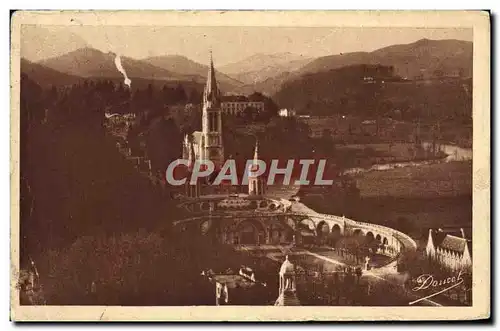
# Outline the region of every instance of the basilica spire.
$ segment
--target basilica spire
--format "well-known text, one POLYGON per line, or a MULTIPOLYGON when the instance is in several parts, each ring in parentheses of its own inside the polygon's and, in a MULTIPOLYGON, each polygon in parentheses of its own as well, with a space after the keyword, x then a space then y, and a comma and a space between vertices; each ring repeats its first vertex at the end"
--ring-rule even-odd
POLYGON ((259 159, 258 154, 258 147, 259 143, 258 142, 258 138, 256 141, 254 153, 254 161, 258 160, 259 159))
POLYGON ((215 75, 215 71, 213 62, 212 51, 210 51, 210 63, 208 72, 207 77, 207 79, 204 91, 204 101, 207 102, 213 102, 218 100, 219 98, 219 91, 217 87, 217 84, 215 75))
POLYGON ((253 176, 253 172, 257 171, 259 167, 258 164, 259 157, 258 154, 258 140, 257 138, 255 145, 253 161, 248 170, 249 170, 249 175, 252 176, 253 176))

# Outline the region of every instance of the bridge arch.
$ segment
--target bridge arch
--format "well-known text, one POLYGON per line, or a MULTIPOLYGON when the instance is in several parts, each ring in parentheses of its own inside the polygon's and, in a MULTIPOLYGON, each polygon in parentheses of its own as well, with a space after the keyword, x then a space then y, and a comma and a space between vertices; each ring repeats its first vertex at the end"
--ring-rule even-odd
POLYGON ((375 237, 372 231, 368 231, 365 236, 367 242, 372 242, 375 238, 375 237))
POLYGON ((313 220, 309 218, 303 218, 298 222, 299 226, 305 229, 312 230, 310 231, 315 231, 316 229, 316 228, 315 224, 313 220))
POLYGON ((330 229, 328 223, 324 221, 320 221, 317 226, 316 229, 316 233, 317 231, 318 236, 326 236, 330 233, 330 229))
POLYGON ((247 218, 240 221, 236 224, 234 228, 234 232, 232 234, 234 244, 253 245, 265 243, 266 230, 262 223, 258 220, 254 218, 247 218))
POLYGON ((354 229, 353 232, 353 236, 363 236, 364 234, 362 230, 358 228, 359 229, 354 229))
POLYGON ((287 242, 292 242, 293 240, 294 230, 288 225, 276 220, 277 221, 272 221, 269 225, 268 235, 270 240, 268 240, 270 244, 279 244, 287 242))
POLYGON ((341 227, 337 224, 335 223, 332 227, 331 232, 333 236, 338 236, 342 235, 342 231, 341 227))

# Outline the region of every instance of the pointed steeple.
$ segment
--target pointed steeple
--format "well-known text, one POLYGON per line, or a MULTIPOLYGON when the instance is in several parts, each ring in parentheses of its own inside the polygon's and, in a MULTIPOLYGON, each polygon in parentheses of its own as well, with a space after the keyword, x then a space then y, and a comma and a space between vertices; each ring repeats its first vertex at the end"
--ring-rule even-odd
POLYGON ((252 164, 248 167, 249 175, 253 177, 253 172, 257 171, 258 169, 258 163, 257 161, 259 160, 258 151, 258 140, 257 138, 254 151, 254 155, 252 164))
POLYGON ((259 159, 258 156, 258 140, 257 138, 254 152, 254 161, 258 160, 259 159))
POLYGON ((210 63, 208 72, 207 77, 207 79, 204 91, 204 101, 207 102, 213 102, 218 100, 219 98, 219 91, 217 87, 217 84, 215 75, 215 71, 213 61, 212 52, 210 49, 210 63))
POLYGON ((426 252, 427 256, 432 257, 434 256, 435 251, 435 247, 433 241, 433 230, 431 229, 429 229, 428 242, 427 241, 426 252))
POLYGON ((189 144, 189 154, 188 163, 188 167, 191 171, 193 169, 195 160, 195 156, 194 145, 192 141, 189 144))

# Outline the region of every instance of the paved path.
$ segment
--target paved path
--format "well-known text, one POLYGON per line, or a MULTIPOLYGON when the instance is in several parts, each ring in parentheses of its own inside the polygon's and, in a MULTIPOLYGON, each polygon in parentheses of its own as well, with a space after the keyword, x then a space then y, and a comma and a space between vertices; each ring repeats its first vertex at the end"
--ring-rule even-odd
POLYGON ((307 250, 303 250, 306 254, 310 255, 328 262, 334 264, 344 266, 346 266, 346 264, 333 259, 327 257, 322 255, 311 252, 307 250))
MULTIPOLYGON (((381 269, 374 269, 378 271, 363 271, 363 276, 372 277, 379 280, 384 281, 396 286, 403 286, 378 275, 386 275, 390 273, 389 269, 385 270, 381 269)), ((333 264, 346 266, 341 262, 335 260, 309 251, 304 249, 304 253, 308 254, 333 264)), ((423 302, 426 302, 434 306, 442 306, 442 305, 432 300, 428 299, 424 299, 423 302)), ((415 295, 408 295, 415 299, 419 298, 415 295)), ((391 274, 398 274, 396 272, 391 274)))

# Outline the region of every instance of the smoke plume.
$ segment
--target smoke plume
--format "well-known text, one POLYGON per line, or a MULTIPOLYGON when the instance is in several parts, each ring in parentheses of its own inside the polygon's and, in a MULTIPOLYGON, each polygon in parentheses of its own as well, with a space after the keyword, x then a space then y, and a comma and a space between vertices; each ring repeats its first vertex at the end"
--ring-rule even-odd
POLYGON ((127 74, 122 65, 120 55, 116 54, 115 61, 115 65, 116 67, 124 77, 124 84, 128 86, 130 89, 131 85, 131 81, 128 77, 127 74))

